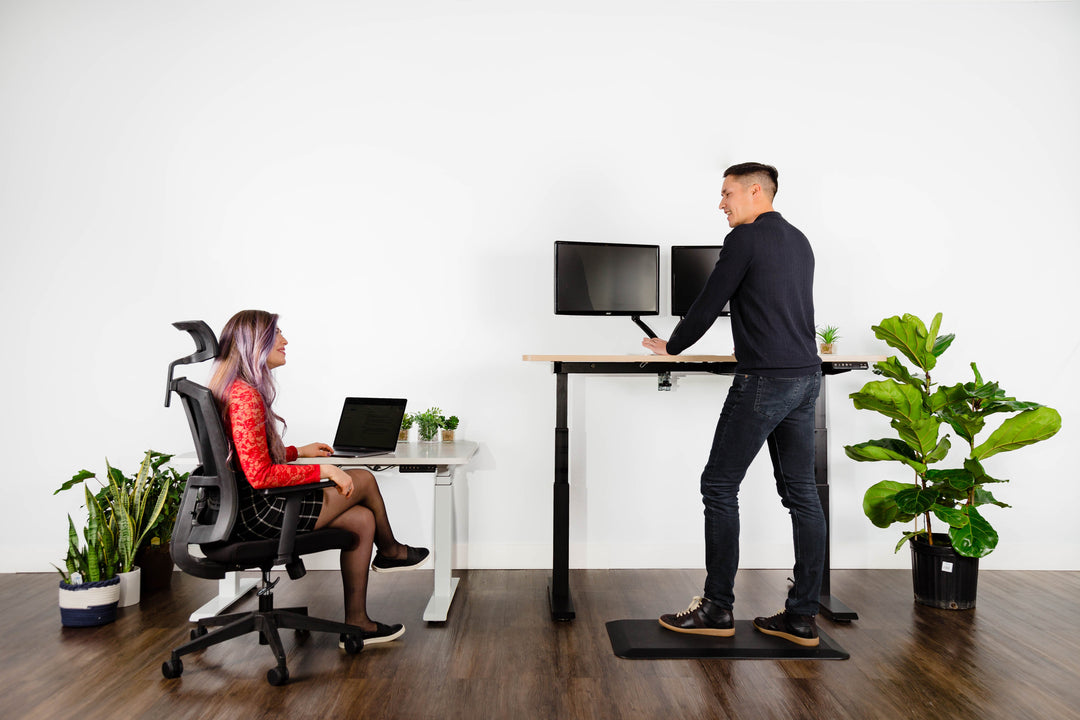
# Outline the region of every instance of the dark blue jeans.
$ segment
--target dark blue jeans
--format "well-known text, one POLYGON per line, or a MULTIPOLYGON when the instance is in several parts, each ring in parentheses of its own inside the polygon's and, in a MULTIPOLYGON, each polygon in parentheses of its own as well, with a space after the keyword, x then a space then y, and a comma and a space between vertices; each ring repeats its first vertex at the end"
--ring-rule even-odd
POLYGON ((747 468, 767 441, 781 503, 789 510, 792 522, 795 563, 793 572, 794 586, 790 589, 786 605, 789 612, 807 615, 817 615, 826 544, 826 524, 815 483, 815 448, 814 443, 815 407, 822 377, 816 373, 798 378, 778 378, 736 374, 719 418, 709 459, 701 477, 701 490, 705 507, 706 581, 704 595, 723 607, 732 608, 734 601, 734 582, 739 562, 739 538, 740 528, 738 492, 747 468))

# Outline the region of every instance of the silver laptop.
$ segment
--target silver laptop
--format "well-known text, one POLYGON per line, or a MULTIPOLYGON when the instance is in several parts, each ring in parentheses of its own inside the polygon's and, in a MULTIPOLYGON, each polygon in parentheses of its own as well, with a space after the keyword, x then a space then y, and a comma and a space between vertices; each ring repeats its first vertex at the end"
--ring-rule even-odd
POLYGON ((333 456, 342 457, 363 457, 384 454, 391 454, 395 449, 406 405, 406 399, 368 398, 349 397, 345 399, 333 445, 334 451, 333 456))

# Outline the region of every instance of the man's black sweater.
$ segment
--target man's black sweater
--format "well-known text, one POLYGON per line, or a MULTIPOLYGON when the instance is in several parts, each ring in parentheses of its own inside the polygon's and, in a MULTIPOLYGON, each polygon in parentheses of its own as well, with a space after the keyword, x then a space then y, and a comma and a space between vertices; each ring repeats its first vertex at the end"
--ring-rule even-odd
POLYGON ((716 265, 701 293, 672 334, 667 344, 667 352, 675 356, 697 342, 712 325, 725 305, 730 303, 737 372, 776 377, 800 377, 820 370, 820 359, 816 351, 813 294, 814 257, 810 244, 804 234, 785 220, 778 212, 770 211, 759 215, 754 222, 736 226, 726 237, 716 265))

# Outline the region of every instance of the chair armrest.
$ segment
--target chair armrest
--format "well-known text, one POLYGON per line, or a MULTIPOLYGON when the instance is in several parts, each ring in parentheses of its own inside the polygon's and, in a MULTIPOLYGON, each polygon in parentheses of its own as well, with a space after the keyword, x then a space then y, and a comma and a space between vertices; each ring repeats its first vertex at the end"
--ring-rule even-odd
POLYGON ((286 496, 286 506, 278 546, 275 564, 286 566, 288 573, 292 579, 298 579, 304 575, 303 562, 294 556, 295 540, 301 503, 303 496, 326 487, 332 487, 336 485, 331 481, 327 480, 316 483, 261 489, 257 492, 269 497, 286 496))
POLYGON ((317 483, 266 488, 256 491, 266 496, 278 496, 309 492, 319 488, 334 487, 336 484, 329 480, 325 480, 317 483))

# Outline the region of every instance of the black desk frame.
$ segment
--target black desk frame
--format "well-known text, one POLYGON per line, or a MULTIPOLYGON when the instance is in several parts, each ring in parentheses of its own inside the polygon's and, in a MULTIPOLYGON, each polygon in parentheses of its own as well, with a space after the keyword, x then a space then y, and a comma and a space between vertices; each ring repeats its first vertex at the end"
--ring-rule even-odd
MULTIPOLYGON (((732 375, 735 370, 735 362, 577 362, 555 361, 552 366, 556 377, 556 419, 553 497, 553 557, 551 582, 548 589, 552 620, 569 621, 576 617, 569 585, 569 532, 570 510, 568 401, 568 379, 570 374, 646 374, 663 376, 672 373, 680 374, 701 373, 732 375)), ((828 376, 850 371, 868 369, 866 361, 822 361, 822 384, 816 408, 815 429, 815 479, 827 524, 830 529, 829 506, 826 382, 828 376)), ((825 562, 819 603, 821 614, 832 621, 847 622, 858 619, 857 614, 831 595, 830 570, 831 532, 827 531, 825 562)))

